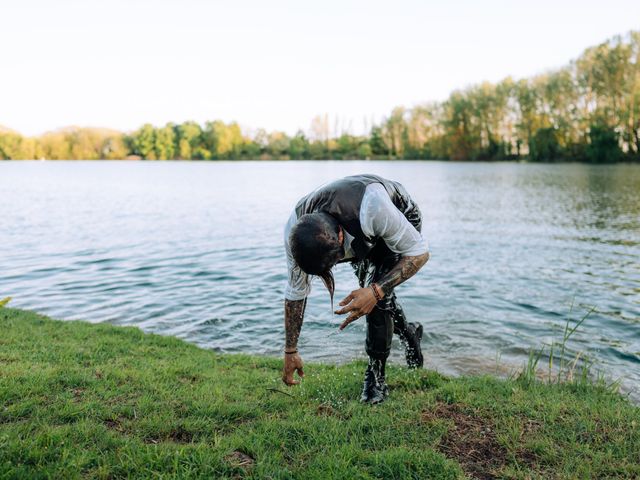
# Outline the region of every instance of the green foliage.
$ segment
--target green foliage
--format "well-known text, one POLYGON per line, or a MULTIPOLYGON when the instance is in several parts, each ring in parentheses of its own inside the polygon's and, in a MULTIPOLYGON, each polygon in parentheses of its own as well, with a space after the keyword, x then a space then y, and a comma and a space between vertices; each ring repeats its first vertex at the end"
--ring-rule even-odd
POLYGON ((169 123, 164 127, 155 130, 154 141, 154 150, 155 158, 161 160, 173 159, 176 153, 176 141, 174 127, 173 125, 169 123))
POLYGON ((382 128, 377 126, 374 126, 371 131, 371 136, 369 144, 373 155, 379 157, 388 156, 390 152, 389 151, 383 139, 382 128))
POLYGON ((366 141, 365 141, 359 145, 357 151, 357 158, 365 159, 369 159, 371 158, 373 153, 372 150, 370 143, 366 141))
POLYGON ((347 159, 360 158, 397 159, 504 160, 522 159, 532 161, 568 160, 598 162, 640 161, 640 32, 630 32, 624 37, 618 36, 585 50, 582 55, 566 67, 527 79, 515 80, 507 78, 496 84, 486 82, 453 92, 445 102, 433 102, 411 108, 397 107, 377 125, 373 125, 366 137, 355 136, 331 123, 328 115, 318 115, 312 120, 308 138, 302 131, 291 137, 284 133, 259 130, 248 137, 235 122, 210 121, 201 126, 194 122, 157 127, 147 124, 130 134, 93 129, 74 128, 52 132, 33 139, 0 127, 0 159, 112 159, 132 156, 144 159, 193 159, 197 160, 266 159, 347 159))
POLYGON ((589 132, 589 142, 586 147, 586 155, 589 161, 594 162, 602 162, 611 163, 619 161, 622 157, 622 152, 619 145, 618 135, 614 129, 603 125, 592 125, 589 132))
POLYGON ((561 151, 556 132, 554 128, 540 128, 534 135, 530 142, 530 159, 536 161, 552 161, 558 159, 560 156, 561 151))
POLYGON ((457 479, 466 475, 481 478, 637 478, 640 473, 640 410, 612 391, 585 384, 527 382, 480 377, 448 379, 436 373, 390 366, 387 375, 391 390, 389 400, 378 406, 360 405, 357 400, 365 363, 353 363, 342 366, 307 364, 305 379, 299 387, 287 388, 280 381, 281 359, 222 354, 197 348, 175 338, 145 334, 135 328, 72 321, 62 322, 22 310, 1 308, 0 317, 0 478, 345 478, 420 478, 457 479))
POLYGON ((155 159, 155 149, 156 135, 154 127, 150 124, 145 124, 138 130, 132 134, 130 142, 132 149, 132 154, 137 155, 144 159, 155 159))
POLYGON ((35 158, 36 153, 34 143, 32 139, 25 138, 15 132, 9 130, 3 131, 0 127, 0 159, 5 159, 9 160, 16 159, 20 159, 35 158))
POLYGON ((265 151, 269 157, 277 159, 281 159, 286 157, 290 149, 290 140, 288 136, 283 132, 272 132, 268 137, 268 143, 265 149, 265 151))
POLYGON ((207 151, 210 152, 210 159, 230 159, 239 157, 242 149, 243 139, 240 128, 237 123, 232 123, 228 125, 221 121, 213 121, 205 124, 202 136, 204 141, 204 145, 207 151))
POLYGON ((175 136, 177 143, 176 147, 177 159, 190 159, 195 158, 194 155, 196 150, 201 143, 202 139, 202 129, 197 123, 189 121, 179 125, 175 126, 175 136))
POLYGON ((307 159, 309 154, 309 142, 302 131, 298 131, 296 135, 290 140, 289 145, 289 154, 291 159, 307 159))

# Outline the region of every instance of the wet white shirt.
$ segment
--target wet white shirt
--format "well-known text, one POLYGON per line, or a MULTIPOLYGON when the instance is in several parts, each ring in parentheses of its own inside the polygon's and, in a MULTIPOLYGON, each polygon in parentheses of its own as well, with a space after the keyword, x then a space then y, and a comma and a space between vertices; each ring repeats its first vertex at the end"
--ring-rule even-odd
MULTIPOLYGON (((363 197, 359 214, 360 223, 364 234, 369 237, 378 237, 383 240, 390 250, 403 256, 414 256, 421 255, 428 251, 428 242, 406 218, 403 214, 393 203, 383 185, 379 183, 372 183, 367 186, 363 197)), ((311 276, 302 271, 293 258, 289 243, 289 233, 298 218, 294 209, 284 229, 284 240, 288 269, 288 277, 285 289, 285 299, 292 300, 301 300, 307 297, 311 288, 311 276)), ((345 238, 344 242, 345 254, 345 259, 353 258, 354 254, 350 246, 353 239, 351 235, 344 231, 345 238)))

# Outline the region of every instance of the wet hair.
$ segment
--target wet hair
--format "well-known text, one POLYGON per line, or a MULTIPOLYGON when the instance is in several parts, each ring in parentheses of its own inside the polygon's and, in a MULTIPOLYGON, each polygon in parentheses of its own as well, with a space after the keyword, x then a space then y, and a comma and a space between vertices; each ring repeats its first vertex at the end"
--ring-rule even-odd
POLYGON ((330 294, 332 302, 335 288, 335 283, 331 268, 344 257, 344 249, 339 239, 340 225, 334 217, 326 213, 321 212, 302 215, 291 229, 289 241, 292 254, 299 267, 307 274, 320 276, 330 294))

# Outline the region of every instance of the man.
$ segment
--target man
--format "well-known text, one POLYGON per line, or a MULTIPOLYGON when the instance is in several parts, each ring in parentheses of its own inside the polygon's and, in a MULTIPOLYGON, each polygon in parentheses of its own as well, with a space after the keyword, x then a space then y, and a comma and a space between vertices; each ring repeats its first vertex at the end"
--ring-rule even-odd
POLYGON ((338 304, 342 307, 334 313, 348 315, 340 326, 341 330, 362 316, 366 316, 367 332, 365 345, 369 360, 360 401, 373 404, 382 402, 389 394, 385 379, 385 363, 390 351, 393 332, 398 335, 405 347, 405 356, 409 367, 418 368, 424 364, 420 344, 423 325, 407 322, 402 309, 396 299, 394 288, 413 276, 429 259, 428 245, 421 233, 421 213, 402 185, 375 175, 364 174, 344 178, 324 185, 303 198, 298 202, 285 228, 285 248, 287 255, 289 273, 285 296, 285 324, 286 338, 284 356, 283 381, 289 385, 297 384, 293 373, 303 376, 303 363, 297 349, 308 294, 310 290, 310 275, 320 276, 330 293, 333 304, 334 280, 331 269, 336 263, 348 261, 352 263, 361 288, 353 291, 338 304))

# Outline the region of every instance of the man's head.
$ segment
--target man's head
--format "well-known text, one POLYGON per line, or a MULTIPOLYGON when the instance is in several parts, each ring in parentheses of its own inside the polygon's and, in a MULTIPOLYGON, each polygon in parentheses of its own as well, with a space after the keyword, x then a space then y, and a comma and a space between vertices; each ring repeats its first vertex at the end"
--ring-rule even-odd
POLYGON ((334 217, 325 213, 312 213, 301 216, 291 230, 289 240, 292 254, 296 262, 305 273, 320 276, 333 298, 334 280, 330 269, 345 256, 343 244, 344 240, 342 228, 334 217))

